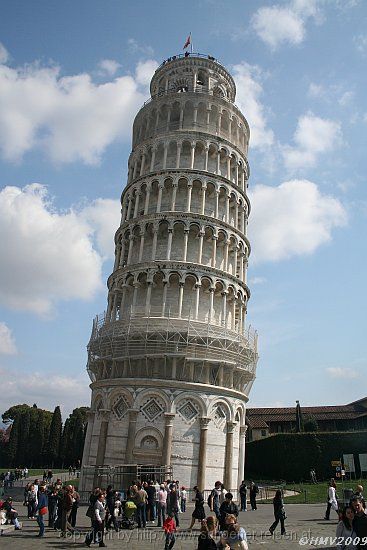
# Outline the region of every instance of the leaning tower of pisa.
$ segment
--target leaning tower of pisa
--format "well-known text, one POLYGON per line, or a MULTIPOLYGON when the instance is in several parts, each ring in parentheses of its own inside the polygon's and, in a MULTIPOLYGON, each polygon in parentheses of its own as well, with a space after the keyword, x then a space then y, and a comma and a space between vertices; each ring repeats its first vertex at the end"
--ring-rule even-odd
POLYGON ((226 69, 213 57, 196 54, 169 57, 156 71, 150 85, 151 97, 136 115, 133 127, 132 150, 128 163, 128 181, 121 198, 121 223, 115 235, 115 265, 108 281, 108 310, 95 318, 88 348, 88 370, 91 381, 92 397, 82 467, 135 464, 171 467, 174 477, 190 488, 197 483, 202 489, 211 487, 216 479, 222 479, 227 489, 236 488, 243 477, 245 452, 245 414, 248 395, 255 376, 257 357, 256 334, 246 327, 247 302, 250 294, 245 280, 250 247, 246 234, 250 205, 247 193, 249 170, 247 159, 249 129, 247 121, 234 102, 236 91, 234 80, 226 69))

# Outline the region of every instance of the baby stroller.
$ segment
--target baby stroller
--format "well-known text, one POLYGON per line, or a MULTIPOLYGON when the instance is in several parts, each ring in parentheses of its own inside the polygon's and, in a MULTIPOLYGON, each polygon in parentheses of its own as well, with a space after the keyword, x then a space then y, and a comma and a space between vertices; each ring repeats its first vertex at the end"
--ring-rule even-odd
POLYGON ((137 506, 131 501, 123 501, 121 509, 121 517, 118 521, 118 525, 119 529, 129 529, 131 530, 135 528, 137 524, 136 519, 136 512, 137 506))

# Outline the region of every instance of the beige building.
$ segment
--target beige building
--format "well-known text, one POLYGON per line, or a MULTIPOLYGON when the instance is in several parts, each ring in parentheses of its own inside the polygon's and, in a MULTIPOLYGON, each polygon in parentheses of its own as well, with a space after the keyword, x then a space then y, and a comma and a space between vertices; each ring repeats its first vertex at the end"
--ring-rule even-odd
MULTIPOLYGON (((249 170, 247 159, 249 128, 246 120, 235 104, 236 86, 229 72, 214 58, 197 54, 186 54, 167 59, 156 71, 151 82, 151 97, 139 111, 134 121, 132 150, 128 165, 128 181, 121 198, 121 224, 115 235, 115 265, 108 282, 108 310, 95 319, 89 344, 88 370, 92 383, 91 409, 82 466, 136 464, 172 467, 174 476, 187 486, 211 487, 216 479, 223 479, 226 488, 236 488, 244 473, 246 403, 254 379, 257 360, 257 335, 246 326, 247 305, 250 293, 246 283, 246 273, 250 247, 246 234, 250 205, 247 193, 249 170)), ((82 489, 90 488, 92 480, 84 471, 82 489)))

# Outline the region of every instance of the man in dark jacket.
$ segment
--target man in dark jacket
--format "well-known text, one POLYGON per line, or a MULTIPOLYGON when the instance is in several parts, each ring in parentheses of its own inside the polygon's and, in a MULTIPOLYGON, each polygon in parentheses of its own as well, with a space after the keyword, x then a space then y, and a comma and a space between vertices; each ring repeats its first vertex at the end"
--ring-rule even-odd
POLYGON ((235 515, 237 518, 239 513, 237 505, 233 501, 233 495, 230 493, 226 493, 224 502, 221 504, 219 512, 219 518, 220 530, 222 531, 226 530, 226 517, 228 514, 235 515))
POLYGON ((367 518, 361 497, 353 497, 351 503, 353 507, 355 514, 353 522, 353 527, 355 531, 357 536, 361 541, 359 545, 358 544, 358 549, 367 548, 362 542, 363 540, 367 540, 367 518))

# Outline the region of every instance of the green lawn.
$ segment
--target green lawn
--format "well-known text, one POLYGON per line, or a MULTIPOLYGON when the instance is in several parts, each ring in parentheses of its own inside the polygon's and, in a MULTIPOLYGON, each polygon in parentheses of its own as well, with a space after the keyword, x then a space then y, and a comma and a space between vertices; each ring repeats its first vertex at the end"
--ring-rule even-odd
MULTIPOLYGON (((287 484, 285 489, 299 491, 298 495, 287 497, 283 500, 287 503, 326 503, 327 498, 328 482, 321 482, 317 484, 304 483, 300 484, 287 484)), ((367 479, 361 479, 359 480, 345 481, 344 484, 340 482, 336 484, 337 486, 337 493, 339 497, 342 497, 343 492, 343 488, 349 488, 354 489, 357 484, 367 486, 367 479)))

